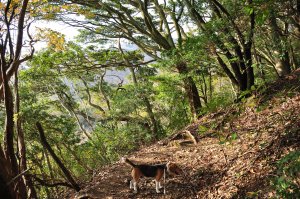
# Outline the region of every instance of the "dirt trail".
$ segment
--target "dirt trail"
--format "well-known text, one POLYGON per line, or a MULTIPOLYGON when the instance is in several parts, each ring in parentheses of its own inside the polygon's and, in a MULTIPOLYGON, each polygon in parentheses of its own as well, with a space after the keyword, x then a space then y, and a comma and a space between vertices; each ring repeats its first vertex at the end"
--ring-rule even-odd
MULTIPOLYGON (((83 190, 79 193, 69 192, 66 198, 151 198, 241 198, 267 198, 274 197, 274 192, 269 185, 275 169, 274 164, 281 157, 291 151, 300 149, 300 92, 299 73, 295 76, 287 77, 293 85, 293 97, 284 96, 279 98, 273 98, 268 95, 268 101, 264 110, 259 112, 253 107, 244 109, 242 114, 239 107, 227 108, 216 113, 207 115, 185 129, 192 133, 198 140, 197 145, 177 146, 167 140, 142 149, 128 156, 132 160, 138 163, 159 163, 173 161, 179 164, 185 170, 185 175, 175 177, 167 176, 166 194, 156 194, 153 179, 144 178, 140 184, 139 191, 136 195, 129 189, 130 167, 124 163, 118 162, 103 168, 95 175, 91 182, 85 183, 83 190), (204 134, 199 133, 199 126, 207 130, 204 134)), ((281 88, 286 92, 291 92, 290 88, 281 88)))

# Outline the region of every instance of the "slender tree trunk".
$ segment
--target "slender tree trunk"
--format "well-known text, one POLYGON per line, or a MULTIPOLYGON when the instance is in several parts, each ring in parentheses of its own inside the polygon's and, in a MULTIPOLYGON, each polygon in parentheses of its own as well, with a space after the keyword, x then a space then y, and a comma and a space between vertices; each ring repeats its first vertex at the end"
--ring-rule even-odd
MULTIPOLYGON (((27 170, 26 159, 26 150, 25 145, 24 136, 23 132, 21 128, 21 122, 19 114, 19 102, 18 85, 18 81, 17 72, 15 72, 15 82, 14 86, 15 96, 15 113, 17 116, 17 118, 15 124, 17 136, 18 146, 18 153, 20 158, 19 161, 19 171, 20 173, 25 171, 27 170)), ((24 187, 20 187, 19 194, 21 198, 26 198, 27 196, 27 191, 25 186, 27 186, 28 186, 26 182, 26 178, 23 174, 22 178, 20 178, 21 181, 22 179, 25 185, 24 187)))
POLYGON ((90 135, 85 129, 81 123, 80 119, 79 118, 73 109, 71 108, 70 110, 72 114, 76 119, 78 125, 84 134, 88 139, 92 141, 92 137, 90 135))
MULTIPOLYGON (((42 179, 45 181, 47 181, 47 179, 46 175, 44 171, 44 167, 42 162, 43 162, 45 155, 45 151, 47 150, 44 150, 44 153, 43 151, 41 160, 32 159, 33 163, 38 166, 42 179)), ((46 186, 45 185, 44 189, 46 193, 47 197, 45 198, 50 199, 51 199, 49 188, 46 186)), ((51 179, 54 179, 54 177, 52 177, 53 175, 51 177, 51 172, 50 175, 51 179)))
POLYGON ((9 86, 8 81, 6 77, 5 70, 5 65, 1 64, 1 70, 3 82, 3 88, 5 107, 6 119, 5 123, 4 144, 4 150, 5 158, 10 162, 11 168, 11 172, 12 176, 13 176, 17 175, 18 171, 17 162, 14 151, 14 145, 13 141, 14 133, 14 123, 13 116, 14 112, 13 99, 10 87, 9 86))
POLYGON ((101 75, 99 85, 99 90, 104 98, 105 101, 108 109, 110 111, 111 109, 110 102, 108 97, 106 93, 105 92, 104 87, 103 89, 104 79, 106 72, 105 72, 101 75))
POLYGON ((53 167, 52 167, 48 153, 46 149, 43 150, 44 153, 43 154, 45 158, 47 166, 48 166, 49 172, 51 179, 55 179, 54 174, 53 167))
POLYGON ((72 176, 70 172, 64 165, 55 153, 48 142, 47 141, 45 136, 44 131, 40 123, 38 122, 37 121, 36 125, 40 134, 41 142, 42 144, 45 148, 50 154, 52 158, 53 158, 64 174, 65 176, 72 186, 77 192, 80 191, 81 188, 79 186, 72 176))
POLYGON ((275 49, 274 47, 275 62, 276 60, 275 68, 280 77, 290 73, 291 71, 291 66, 289 58, 289 54, 287 46, 288 46, 288 40, 285 35, 287 34, 286 32, 288 28, 286 24, 285 30, 286 29, 283 33, 277 23, 276 18, 274 11, 271 11, 270 18, 270 25, 272 32, 272 37, 274 41, 275 49))
MULTIPOLYGON (((159 123, 156 119, 154 114, 152 106, 147 96, 142 96, 142 98, 146 106, 147 112, 150 118, 152 125, 153 129, 152 130, 155 139, 158 139, 159 133, 159 123)), ((126 64, 129 68, 132 75, 132 78, 135 86, 137 87, 138 85, 138 83, 134 69, 127 58, 124 55, 123 49, 122 49, 120 40, 119 39, 118 45, 119 49, 123 56, 123 59, 126 64)))
POLYGON ((245 54, 246 66, 246 86, 247 90, 250 90, 251 88, 254 84, 254 73, 252 65, 251 44, 248 44, 244 54, 245 54))
POLYGON ((294 48, 292 45, 292 42, 290 38, 289 40, 289 47, 290 47, 289 51, 290 53, 292 70, 296 70, 299 66, 298 62, 295 55, 294 48))
POLYGON ((92 99, 88 84, 84 79, 83 77, 79 76, 79 79, 81 79, 85 87, 85 91, 86 91, 88 97, 88 101, 89 105, 95 108, 96 109, 101 111, 104 115, 106 114, 104 109, 100 106, 92 102, 92 99))
POLYGON ((157 121, 153 112, 153 109, 151 104, 148 98, 146 97, 144 97, 144 100, 146 107, 148 113, 153 127, 153 133, 155 138, 158 139, 159 137, 159 126, 158 121, 157 121))
MULTIPOLYGON (((50 160, 47 150, 44 147, 43 152, 43 159, 45 159, 46 164, 47 164, 50 176, 52 183, 53 183, 55 178, 53 168, 51 163, 50 160)), ((46 180, 46 178, 44 173, 42 169, 43 168, 43 164, 39 164, 41 173, 42 175, 43 180, 47 181, 46 180)), ((48 189, 49 188, 45 187, 48 192, 47 194, 48 198, 50 198, 50 194, 48 189)), ((59 188, 55 187, 56 191, 58 191, 58 189, 59 188)))
POLYGON ((256 48, 254 41, 253 43, 254 57, 257 65, 260 71, 260 76, 262 79, 264 83, 266 83, 265 74, 265 73, 262 66, 261 57, 258 56, 256 48))
POLYGON ((74 150, 70 148, 72 147, 68 146, 68 144, 63 143, 63 145, 70 153, 77 162, 82 168, 86 169, 86 171, 90 172, 91 174, 92 170, 86 163, 82 161, 80 157, 78 157, 78 156, 74 150))
POLYGON ((63 95, 57 94, 59 93, 55 91, 57 95, 60 100, 61 105, 75 118, 78 125, 81 130, 86 137, 90 140, 92 140, 91 136, 89 134, 85 129, 81 123, 80 119, 77 115, 71 104, 72 103, 70 103, 66 100, 65 99, 65 98, 69 98, 70 97, 66 93, 62 91, 62 92, 65 97, 61 96, 63 95))
MULTIPOLYGON (((152 106, 149 100, 146 96, 144 96, 142 97, 144 102, 146 106, 147 112, 150 118, 152 125, 153 129, 152 130, 155 139, 158 139, 159 131, 159 126, 158 122, 155 117, 152 106)), ((129 68, 132 75, 133 81, 135 86, 138 86, 138 83, 135 72, 134 73, 134 69, 135 68, 131 67, 129 68)))
MULTIPOLYGON (((3 174, 8 176, 2 176, 2 179, 7 179, 11 180, 12 179, 19 174, 18 165, 14 149, 14 118, 13 120, 14 110, 13 99, 10 87, 9 86, 8 79, 5 71, 7 67, 4 56, 1 52, 1 74, 2 78, 3 94, 5 107, 6 119, 5 123, 4 142, 4 157, 3 161, 5 160, 7 161, 0 163, 7 165, 8 171, 3 174)), ((24 197, 24 189, 26 198, 26 188, 24 183, 21 178, 17 178, 17 179, 11 182, 7 186, 10 191, 10 195, 14 198, 20 198, 24 197)))
POLYGON ((210 69, 209 71, 209 99, 211 102, 212 98, 213 92, 212 77, 212 73, 210 69))
MULTIPOLYGON (((19 114, 20 110, 20 100, 19 96, 18 79, 18 71, 16 71, 15 74, 15 81, 14 85, 15 97, 15 114, 17 115, 16 124, 16 131, 18 138, 18 144, 20 160, 19 164, 20 169, 20 173, 26 171, 27 169, 26 151, 24 133, 21 124, 21 119, 19 114)), ((28 194, 26 190, 23 190, 23 197, 26 197, 27 194, 29 198, 37 198, 37 194, 32 181, 30 177, 27 176, 29 175, 25 175, 22 177, 25 185, 28 189, 28 194)))
MULTIPOLYGON (((201 73, 201 75, 200 79, 202 79, 201 88, 202 93, 203 97, 202 98, 206 106, 208 102, 208 87, 205 77, 203 73, 201 73)), ((201 82, 201 80, 199 81, 201 82)))
POLYGON ((184 75, 183 82, 184 80, 184 88, 187 95, 191 111, 192 114, 194 119, 198 118, 199 115, 202 107, 200 99, 198 90, 194 81, 192 77, 190 76, 188 76, 188 70, 185 62, 179 62, 176 67, 178 71, 181 75, 184 75))

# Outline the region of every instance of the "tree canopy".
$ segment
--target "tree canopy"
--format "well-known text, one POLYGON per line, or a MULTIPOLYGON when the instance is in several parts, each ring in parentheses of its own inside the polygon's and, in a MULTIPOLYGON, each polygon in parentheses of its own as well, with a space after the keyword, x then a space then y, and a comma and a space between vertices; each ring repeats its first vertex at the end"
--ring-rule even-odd
MULTIPOLYGON (((164 138, 211 113, 236 103, 247 103, 260 92, 267 90, 271 83, 297 70, 300 62, 300 0, 294 0, 109 0, 56 0, 8 0, 0 2, 0 64, 1 68, 0 85, 0 139, 0 195, 6 198, 55 198, 67 187, 80 192, 81 184, 76 180, 84 174, 89 178, 95 169, 115 161, 121 156, 139 148, 164 138), (79 30, 79 34, 72 40, 68 40, 65 35, 49 26, 36 28, 39 24, 48 22, 61 23, 79 30), (36 44, 47 42, 42 49, 36 50, 36 44)), ((212 124, 216 129, 222 124, 212 124)))

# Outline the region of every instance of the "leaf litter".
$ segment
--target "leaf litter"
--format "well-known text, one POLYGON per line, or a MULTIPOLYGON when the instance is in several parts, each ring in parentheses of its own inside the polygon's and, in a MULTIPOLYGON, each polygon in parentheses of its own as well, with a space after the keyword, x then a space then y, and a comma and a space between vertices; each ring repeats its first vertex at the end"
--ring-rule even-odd
POLYGON ((130 173, 131 168, 120 161, 103 167, 96 171, 91 181, 81 183, 82 190, 78 193, 68 190, 63 193, 63 198, 121 198, 162 198, 167 199, 184 198, 188 199, 203 198, 273 198, 276 194, 269 181, 275 176, 275 162, 291 151, 299 150, 300 144, 300 69, 292 74, 271 84, 263 93, 256 96, 259 106, 264 106, 264 110, 260 110, 256 107, 242 107, 234 105, 206 115, 184 129, 159 142, 149 146, 143 146, 137 151, 127 156, 136 163, 146 163, 153 164, 171 161, 178 163, 184 171, 184 175, 178 176, 167 176, 166 183, 166 194, 156 193, 153 179, 147 178, 142 179, 139 185, 139 193, 134 193, 129 188, 130 173), (175 144, 170 144, 175 138, 182 139, 187 139, 185 135, 181 137, 176 135, 187 130, 194 138, 193 142, 179 142, 175 144), (276 96, 280 92, 280 97, 276 96))

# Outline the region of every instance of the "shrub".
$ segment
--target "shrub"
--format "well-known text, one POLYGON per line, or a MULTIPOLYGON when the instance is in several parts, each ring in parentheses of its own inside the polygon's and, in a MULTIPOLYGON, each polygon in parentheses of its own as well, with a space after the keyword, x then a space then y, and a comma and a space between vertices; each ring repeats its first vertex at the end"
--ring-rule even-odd
POLYGON ((294 151, 285 156, 277 162, 277 177, 275 177, 272 181, 272 183, 278 195, 284 198, 300 198, 300 167, 300 151, 294 151))

